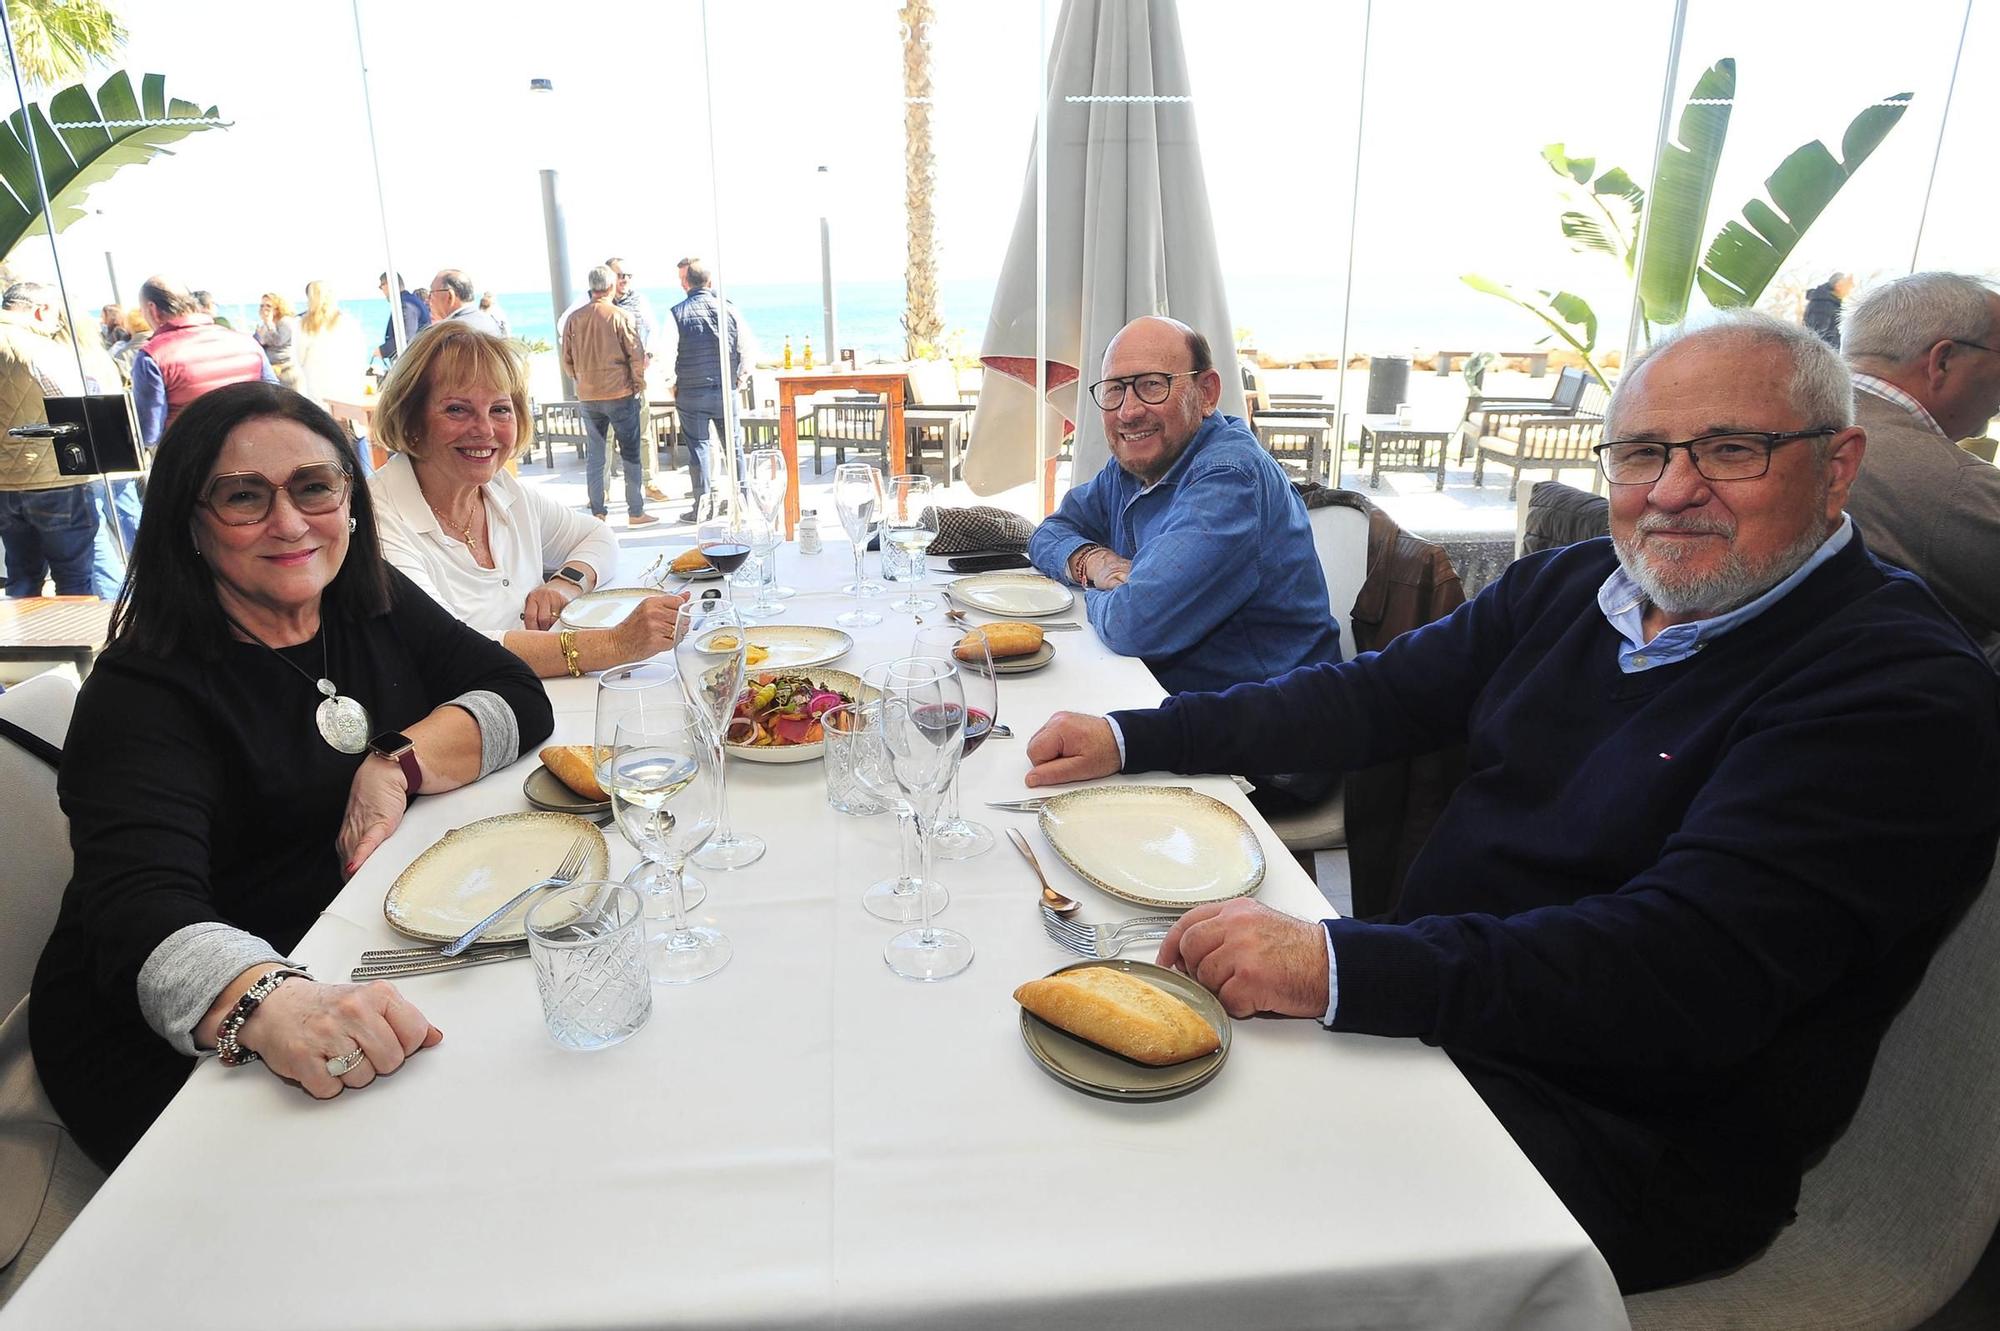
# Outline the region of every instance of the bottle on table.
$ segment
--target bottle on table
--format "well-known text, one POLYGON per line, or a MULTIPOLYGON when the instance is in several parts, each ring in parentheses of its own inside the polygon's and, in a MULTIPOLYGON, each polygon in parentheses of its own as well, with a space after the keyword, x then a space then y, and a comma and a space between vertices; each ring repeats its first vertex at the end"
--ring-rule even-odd
POLYGON ((792 342, 788 333, 784 339, 782 354, 782 369, 791 370, 794 364, 792 342))
POLYGON ((801 512, 797 530, 797 539, 800 553, 804 555, 816 555, 822 552, 823 545, 819 528, 816 510, 808 508, 801 512))
POLYGON ((803 369, 810 370, 814 368, 814 353, 809 335, 804 341, 803 360, 803 369))

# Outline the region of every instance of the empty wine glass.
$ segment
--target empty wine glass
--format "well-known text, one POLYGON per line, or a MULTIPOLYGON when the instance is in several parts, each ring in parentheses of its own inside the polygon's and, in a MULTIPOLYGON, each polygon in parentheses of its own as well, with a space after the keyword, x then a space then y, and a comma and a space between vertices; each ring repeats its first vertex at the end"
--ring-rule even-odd
POLYGON ((732 511, 731 517, 703 522, 698 529, 698 545, 705 558, 723 574, 722 581, 726 596, 733 602, 733 575, 749 557, 752 548, 732 511))
MULTIPOLYGON (((610 762, 618 726, 628 719, 665 706, 686 706, 687 700, 676 664, 671 660, 657 660, 616 665, 600 673, 595 705, 593 764, 599 787, 609 792, 610 762)), ((694 908, 706 900, 706 885, 690 875, 683 875, 683 891, 687 907, 694 908)), ((643 861, 626 879, 627 883, 638 888, 650 869, 643 861)))
MULTIPOLYGON (((967 758, 980 747, 999 722, 997 677, 988 640, 983 633, 949 625, 920 627, 913 638, 912 656, 941 658, 957 668, 967 711, 963 747, 967 758)), ((995 844, 994 834, 988 826, 964 818, 960 813, 960 782, 953 780, 932 834, 933 856, 939 859, 966 860, 989 851, 995 844)))
POLYGON ((747 866, 765 855, 766 843, 758 836, 734 831, 730 825, 727 803, 727 771, 724 738, 745 679, 749 624, 735 607, 716 598, 684 602, 677 616, 677 635, 674 652, 686 698, 703 717, 718 751, 717 830, 690 859, 704 869, 731 870, 747 866))
POLYGON ((757 587, 756 597, 747 604, 738 603, 739 612, 747 621, 762 622, 777 618, 786 613, 786 606, 776 595, 775 573, 776 553, 779 543, 779 532, 776 526, 766 522, 754 521, 745 529, 751 553, 742 570, 747 584, 757 587))
POLYGON ((864 608, 863 599, 882 593, 883 585, 865 580, 862 564, 864 551, 871 531, 881 511, 883 496, 880 475, 872 465, 861 463, 837 465, 833 485, 836 509, 852 548, 855 573, 854 581, 840 589, 856 596, 855 608, 838 616, 835 622, 844 627, 867 627, 881 624, 881 615, 864 608))
POLYGON ((949 903, 948 891, 927 873, 918 876, 915 813, 887 766, 887 751, 879 741, 883 712, 881 699, 893 661, 870 666, 861 671, 862 691, 853 711, 853 723, 863 741, 853 749, 854 777, 866 791, 890 807, 897 814, 899 863, 897 874, 871 883, 862 893, 862 905, 872 916, 897 923, 917 922, 924 917, 926 905, 933 916, 942 912, 949 903))
POLYGON ((937 600, 917 595, 916 588, 924 582, 924 552, 935 538, 936 532, 923 524, 923 516, 930 504, 934 483, 928 475, 908 473, 890 477, 883 518, 881 540, 886 551, 892 544, 902 553, 911 589, 904 599, 893 603, 892 609, 914 614, 937 608, 937 600))
POLYGON ((782 451, 774 448, 761 448, 749 452, 747 462, 747 483, 752 500, 770 530, 773 549, 769 556, 758 556, 767 562, 759 598, 760 606, 766 599, 785 600, 797 595, 797 590, 780 582, 777 575, 776 550, 781 546, 782 518, 789 481, 782 451))
POLYGON ((733 949, 727 937, 712 927, 689 923, 680 874, 687 857, 714 833, 717 823, 720 758, 697 708, 683 704, 656 706, 619 724, 615 730, 607 785, 621 830, 646 859, 650 871, 644 881, 650 901, 664 900, 669 915, 662 928, 649 925, 657 914, 649 909, 648 970, 656 984, 688 983, 715 973, 729 962, 733 949))
MULTIPOLYGON (((935 657, 910 657, 892 663, 884 678, 880 733, 890 774, 915 813, 922 878, 930 875, 932 857, 928 833, 946 789, 953 781, 962 751, 967 709, 955 667, 935 657)), ((916 894, 924 907, 919 927, 898 933, 884 948, 885 961, 898 976, 932 982, 959 974, 973 961, 972 942, 962 933, 934 925, 926 893, 916 894)))

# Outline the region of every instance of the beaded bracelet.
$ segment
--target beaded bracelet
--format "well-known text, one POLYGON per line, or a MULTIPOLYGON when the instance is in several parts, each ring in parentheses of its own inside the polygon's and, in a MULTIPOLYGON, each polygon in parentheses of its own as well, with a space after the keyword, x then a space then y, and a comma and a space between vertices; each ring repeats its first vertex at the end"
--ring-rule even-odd
POLYGON ((580 666, 576 629, 562 629, 559 634, 559 643, 565 662, 568 674, 572 677, 581 677, 583 673, 580 666))
POLYGON ((243 1025, 260 1004, 286 980, 295 977, 311 979, 307 972, 298 969, 280 968, 268 972, 250 987, 237 1001, 218 1028, 216 1048, 220 1063, 233 1067, 260 1060, 260 1054, 239 1046, 238 1035, 243 1025))

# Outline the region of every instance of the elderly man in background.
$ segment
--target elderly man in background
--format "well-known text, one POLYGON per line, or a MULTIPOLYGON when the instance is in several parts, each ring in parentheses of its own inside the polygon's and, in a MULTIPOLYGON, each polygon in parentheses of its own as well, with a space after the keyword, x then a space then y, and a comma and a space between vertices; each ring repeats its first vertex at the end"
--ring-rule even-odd
MULTIPOLYGON (((661 333, 672 342, 675 394, 683 441, 686 447, 695 506, 681 518, 691 523, 720 512, 731 488, 716 475, 717 439, 725 423, 724 397, 747 383, 751 360, 750 332, 735 305, 722 299, 713 288, 713 273, 704 259, 689 257, 678 262, 678 276, 687 298, 673 306, 661 333), (730 364, 724 369, 721 347, 727 338, 730 364)), ((744 472, 739 426, 727 452, 734 452, 739 483, 744 472)))
POLYGON ((455 320, 467 323, 483 332, 498 336, 505 336, 498 322, 474 303, 475 283, 460 270, 446 268, 435 275, 429 287, 427 299, 433 322, 455 320))
POLYGON ((1309 1016, 1338 1031, 1418 1038, 1445 1050, 1593 1239, 1627 1292, 1691 1279, 1750 1259, 1790 1217, 1803 1171, 1842 1130, 1864 1090, 1878 1040, 1987 874, 2000 830, 2000 679, 1918 579, 1873 559, 1843 508, 1867 447, 1844 364, 1809 330, 1749 312, 1663 338, 1625 372, 1609 407, 1598 463, 1611 485, 1611 536, 1519 559, 1471 603, 1361 659, 1102 719, 1059 713, 1029 742, 1030 786, 1129 772, 1361 766, 1464 742, 1470 771, 1413 864, 1393 920, 1304 922, 1244 900, 1189 910, 1159 954, 1218 993, 1229 1012, 1309 1016))
MULTIPOLYGON (((650 302, 636 285, 635 276, 623 258, 614 256, 605 260, 603 265, 612 271, 616 278, 613 304, 633 318, 638 334, 650 383, 655 357, 652 351, 656 323, 650 302)), ((645 411, 642 399, 642 426, 645 436, 641 452, 643 491, 649 500, 667 502, 668 496, 656 483, 658 458, 657 441, 652 435, 650 412, 645 411)))
POLYGON ((1852 488, 1848 508, 1874 553, 1919 574, 1981 644, 1989 660, 2000 666, 2000 579, 1994 572, 2000 553, 2000 469, 1957 447, 1955 442, 1981 434, 2000 407, 2000 293, 1974 277, 1929 271, 1897 279, 1870 290, 1849 313, 1841 348, 1855 374, 1857 423, 1868 432, 1868 462, 1852 488))
POLYGON ((645 511, 640 454, 642 405, 645 386, 645 356, 633 318, 613 303, 617 275, 601 264, 588 272, 589 301, 566 317, 560 330, 562 371, 574 381, 587 431, 586 476, 590 511, 601 520, 608 516, 607 432, 615 430, 622 460, 628 527, 640 527, 660 521, 645 511))

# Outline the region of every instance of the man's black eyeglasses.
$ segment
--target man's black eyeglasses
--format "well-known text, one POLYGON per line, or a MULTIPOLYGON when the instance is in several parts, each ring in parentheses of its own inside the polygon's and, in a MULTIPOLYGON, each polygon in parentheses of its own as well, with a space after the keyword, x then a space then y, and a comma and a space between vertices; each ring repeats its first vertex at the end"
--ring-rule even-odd
POLYGON ((1698 474, 1711 481, 1758 479, 1768 472, 1771 453, 1776 447, 1804 439, 1828 437, 1839 432, 1831 426, 1807 431, 1787 432, 1738 432, 1706 436, 1679 442, 1633 440, 1608 442, 1592 448, 1602 474, 1614 485, 1653 484, 1664 474, 1673 450, 1686 449, 1698 474))
POLYGON ((1197 375, 1199 371, 1180 372, 1150 372, 1102 380, 1090 385, 1089 392, 1100 408, 1108 411, 1120 409, 1129 387, 1140 401, 1148 405, 1157 405, 1165 401, 1171 392, 1173 382, 1177 377, 1197 375))
POLYGON ((1951 338, 1947 340, 1957 344, 1972 347, 1994 353, 2000 354, 2000 348, 1990 346, 1967 339, 1959 338, 1951 338))

